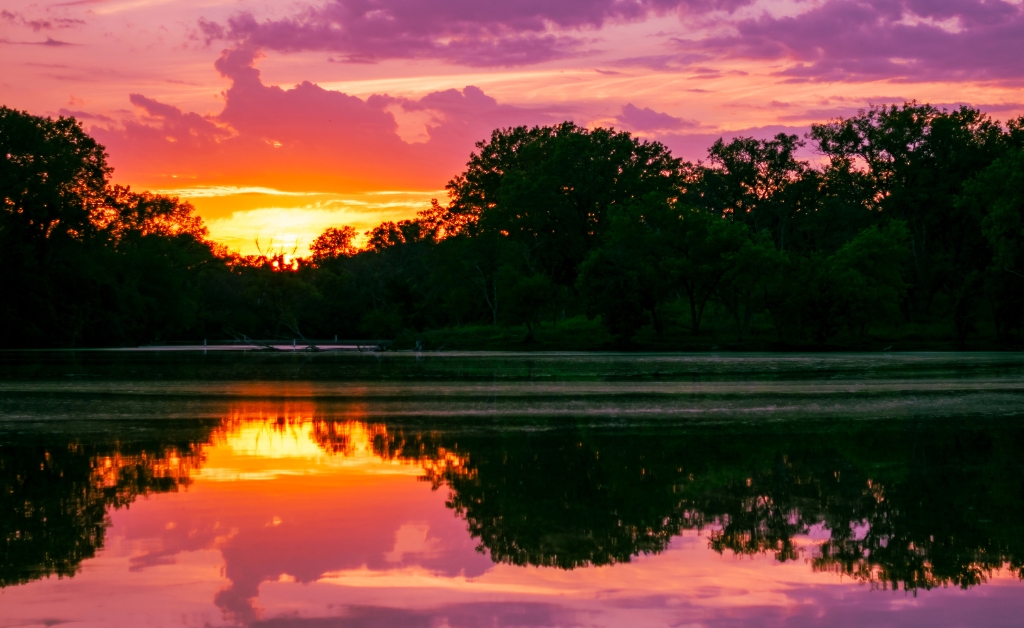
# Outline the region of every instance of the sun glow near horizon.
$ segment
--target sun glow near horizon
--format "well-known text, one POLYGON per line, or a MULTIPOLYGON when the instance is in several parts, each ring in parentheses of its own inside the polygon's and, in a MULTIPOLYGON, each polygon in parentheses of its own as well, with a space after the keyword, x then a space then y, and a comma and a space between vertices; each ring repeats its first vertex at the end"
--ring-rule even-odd
POLYGON ((350 194, 313 191, 287 191, 270 188, 231 186, 198 186, 181 188, 157 189, 152 192, 177 197, 192 204, 208 226, 211 239, 242 255, 257 255, 281 252, 302 257, 309 256, 309 244, 328 227, 352 226, 358 234, 356 245, 362 245, 366 239, 363 234, 384 221, 396 221, 414 217, 416 213, 430 206, 431 199, 445 199, 445 190, 424 191, 416 190, 379 190, 350 194))

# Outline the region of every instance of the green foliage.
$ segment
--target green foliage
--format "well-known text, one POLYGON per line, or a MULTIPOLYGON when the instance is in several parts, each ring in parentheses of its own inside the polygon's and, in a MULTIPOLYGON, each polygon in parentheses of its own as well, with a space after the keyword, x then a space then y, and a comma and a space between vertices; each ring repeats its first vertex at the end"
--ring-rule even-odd
POLYGON ((535 328, 545 313, 550 312, 557 292, 550 278, 542 273, 523 275, 510 265, 504 265, 499 270, 497 279, 501 292, 505 297, 505 305, 501 311, 505 321, 515 325, 521 324, 527 327, 527 341, 533 341, 535 328))
POLYGON ((659 312, 667 302, 683 294, 689 304, 691 332, 698 334, 707 303, 735 273, 738 254, 749 240, 749 232, 744 226, 703 211, 687 209, 649 193, 641 202, 613 210, 606 247, 595 254, 584 268, 581 286, 586 288, 583 297, 590 305, 590 311, 601 314, 618 327, 617 333, 628 336, 639 327, 641 309, 651 319, 658 334, 665 326, 659 312))
POLYGON ((586 311, 589 316, 599 316, 612 334, 628 339, 647 321, 647 312, 653 304, 652 295, 644 290, 641 274, 645 269, 638 267, 636 258, 621 250, 611 249, 601 249, 594 252, 582 265, 577 287, 587 307, 586 311))
POLYGON ((694 206, 718 215, 725 215, 748 226, 755 233, 767 232, 771 234, 779 249, 783 250, 792 245, 793 223, 798 214, 813 208, 818 176, 807 164, 797 159, 796 152, 805 144, 795 135, 778 134, 774 139, 765 141, 745 137, 737 138, 727 144, 719 138, 708 151, 709 165, 687 166, 686 200, 694 206))
POLYGON ((368 337, 377 339, 384 338, 393 338, 402 330, 402 318, 400 314, 393 310, 372 310, 363 315, 360 322, 359 330, 368 337))
POLYGON ((109 184, 105 153, 73 119, 48 119, 0 108, 0 196, 0 290, 18 297, 0 301, 0 346, 131 344, 161 339, 240 338, 421 337, 430 330, 486 325, 525 329, 527 342, 577 316, 597 318, 619 343, 653 347, 774 346, 798 347, 883 346, 917 336, 935 346, 1019 346, 1024 328, 1024 238, 1022 232, 1024 118, 1001 126, 974 108, 944 109, 909 103, 872 109, 815 126, 805 139, 783 133, 767 140, 745 137, 713 143, 706 162, 682 163, 662 145, 607 128, 585 129, 574 124, 498 129, 473 152, 464 172, 448 182, 449 204, 434 202, 414 219, 384 223, 366 233, 366 246, 358 251, 353 227, 331 227, 312 243, 310 260, 296 260, 280 251, 242 259, 209 244, 205 228, 188 203, 109 184), (806 147, 827 158, 817 166, 799 157, 806 147))
POLYGON ((822 345, 846 327, 862 337, 869 323, 885 322, 896 317, 905 286, 901 273, 904 262, 909 257, 907 229, 903 223, 895 221, 883 228, 871 227, 861 232, 834 254, 827 255, 817 252, 806 255, 780 252, 771 257, 774 266, 766 287, 766 306, 772 315, 781 340, 789 338, 804 339, 822 345))
POLYGON ((982 229, 992 252, 992 258, 988 273, 989 292, 995 305, 998 332, 1005 335, 1012 329, 1019 333, 1024 321, 1024 149, 1015 149, 994 162, 966 185, 959 206, 983 216, 982 229))
POLYGON ((71 240, 81 241, 93 235, 96 230, 93 213, 103 204, 109 171, 103 147, 90 138, 73 118, 41 118, 0 106, 0 202, 3 211, 0 227, 5 246, 33 247, 38 254, 47 254, 55 243, 71 240))
POLYGON ((938 295, 950 302, 949 315, 958 345, 963 345, 976 320, 977 299, 981 296, 981 275, 988 264, 989 254, 981 229, 981 215, 956 202, 965 183, 993 162, 1006 148, 1008 138, 999 125, 977 110, 965 106, 948 113, 927 105, 911 103, 902 106, 875 107, 852 118, 814 126, 811 135, 832 164, 842 167, 862 166, 869 185, 865 187, 867 205, 885 217, 904 221, 909 229, 912 259, 909 295, 906 310, 912 321, 928 316, 938 295))
POLYGON ((984 233, 994 253, 993 265, 1006 271, 1021 273, 1024 269, 1024 151, 1016 151, 996 161, 965 187, 965 203, 976 203, 985 207, 987 215, 983 224, 984 233))
POLYGON ((898 308, 906 286, 903 279, 904 267, 910 256, 909 244, 910 234, 903 221, 893 221, 882 227, 870 227, 860 232, 830 258, 831 268, 844 292, 845 305, 843 315, 848 325, 857 328, 862 332, 869 322, 892 320, 898 316, 898 308))
POLYGON ((205 239, 207 232, 189 204, 170 198, 109 185, 105 152, 72 118, 45 119, 0 106, 0 291, 9 296, 0 303, 0 345, 11 346, 131 344, 192 333, 203 327, 205 285, 208 276, 225 262, 205 239))
POLYGON ((549 127, 499 129, 494 132, 489 142, 479 142, 465 172, 447 185, 452 197, 449 211, 474 222, 472 232, 499 234, 520 245, 528 252, 531 266, 549 276, 558 285, 573 286, 579 265, 599 241, 607 227, 609 210, 648 195, 668 199, 676 194, 679 164, 661 143, 640 141, 626 133, 601 128, 589 130, 567 122, 549 127))

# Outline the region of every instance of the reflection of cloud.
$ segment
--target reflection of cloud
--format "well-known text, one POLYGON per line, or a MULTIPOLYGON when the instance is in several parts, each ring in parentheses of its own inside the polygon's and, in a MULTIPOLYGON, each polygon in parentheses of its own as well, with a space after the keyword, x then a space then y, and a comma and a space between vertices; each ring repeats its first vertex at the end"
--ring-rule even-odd
POLYGON ((434 558, 440 555, 442 549, 440 539, 429 537, 430 528, 428 524, 423 522, 403 524, 395 533, 395 547, 383 556, 387 562, 396 563, 401 562, 408 556, 423 558, 434 558))
MULTIPOLYGON (((384 425, 349 419, 340 421, 313 418, 318 406, 303 399, 282 403, 236 404, 206 450, 206 463, 195 479, 198 486, 220 493, 221 526, 236 530, 221 546, 230 586, 216 595, 215 603, 238 622, 247 625, 255 619, 263 587, 271 583, 312 583, 327 574, 363 568, 372 570, 420 568, 435 577, 479 576, 490 567, 490 560, 473 550, 473 544, 460 523, 448 515, 441 496, 424 483, 413 480, 425 472, 418 456, 403 456, 404 440, 384 425)), ((349 405, 348 414, 357 417, 362 414, 359 403, 349 405)))

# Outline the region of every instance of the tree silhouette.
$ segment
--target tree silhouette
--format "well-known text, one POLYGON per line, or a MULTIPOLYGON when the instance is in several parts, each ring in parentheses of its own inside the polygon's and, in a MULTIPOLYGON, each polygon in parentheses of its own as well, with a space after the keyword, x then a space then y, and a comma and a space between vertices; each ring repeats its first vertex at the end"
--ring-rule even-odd
MULTIPOLYGON (((427 335, 458 340, 452 328, 499 326, 524 328, 534 346, 573 346, 583 318, 599 318, 608 333, 586 333, 585 347, 689 348, 735 342, 742 348, 982 347, 997 348, 1021 344, 1024 325, 1016 191, 1023 166, 1024 118, 1001 125, 977 109, 962 107, 949 111, 914 102, 873 108, 814 126, 806 138, 783 134, 767 139, 744 137, 714 142, 704 162, 682 163, 664 145, 609 128, 584 128, 572 123, 499 129, 477 144, 463 172, 448 182, 449 203, 432 202, 412 219, 383 222, 366 233, 366 246, 357 250, 352 226, 329 227, 311 245, 310 260, 236 255, 212 243, 193 207, 180 200, 112 184, 104 150, 71 118, 50 119, 0 107, 0 292, 18 297, 0 300, 0 347, 111 346, 201 338, 398 337, 397 347, 413 347, 427 335), (825 155, 816 163, 801 156, 804 151, 825 155)), ((466 348, 523 335, 470 329, 466 348)))

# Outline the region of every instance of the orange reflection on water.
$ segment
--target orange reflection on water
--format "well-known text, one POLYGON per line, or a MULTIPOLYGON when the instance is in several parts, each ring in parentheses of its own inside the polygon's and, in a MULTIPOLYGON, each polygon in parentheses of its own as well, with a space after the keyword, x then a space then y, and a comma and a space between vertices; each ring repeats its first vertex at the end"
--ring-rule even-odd
POLYGON ((146 452, 136 455, 116 453, 109 455, 98 456, 91 459, 91 483, 97 488, 114 488, 125 484, 126 474, 135 474, 143 472, 154 478, 171 480, 178 484, 187 484, 202 466, 202 455, 195 451, 181 452, 173 447, 154 455, 146 452))
POLYGON ((337 473, 341 468, 358 469, 358 474, 392 474, 433 477, 447 471, 464 469, 464 458, 442 447, 435 447, 428 451, 423 442, 408 442, 403 435, 390 432, 385 424, 365 422, 359 404, 354 404, 340 419, 318 417, 313 403, 286 404, 283 409, 267 409, 264 405, 253 408, 239 407, 211 434, 209 444, 204 447, 202 456, 204 463, 195 475, 205 480, 227 480, 267 478, 283 474, 337 473))
MULTIPOLYGON (((128 475, 146 473, 184 487, 178 492, 147 491, 128 508, 112 509, 104 547, 73 578, 41 580, 1 590, 0 626, 70 625, 101 626, 173 625, 200 626, 392 626, 591 625, 596 626, 729 625, 882 625, 890 614, 909 613, 940 626, 985 608, 988 617, 1011 618, 1022 597, 1012 577, 998 572, 989 585, 969 593, 951 588, 918 597, 875 591, 839 575, 813 570, 815 558, 797 548, 767 548, 788 552, 789 562, 777 562, 771 554, 743 557, 712 552, 720 528, 683 532, 662 551, 619 564, 568 570, 494 563, 467 531, 467 522, 451 509, 448 481, 456 477, 472 486, 478 479, 469 454, 451 448, 431 433, 406 433, 369 420, 356 403, 339 419, 320 416, 314 402, 237 403, 204 442, 187 451, 170 446, 162 455, 116 453, 92 458, 92 481, 98 487, 131 486, 128 475)), ((801 536, 794 545, 808 548, 815 543, 801 536)), ((499 493, 478 499, 503 499, 499 493)))

